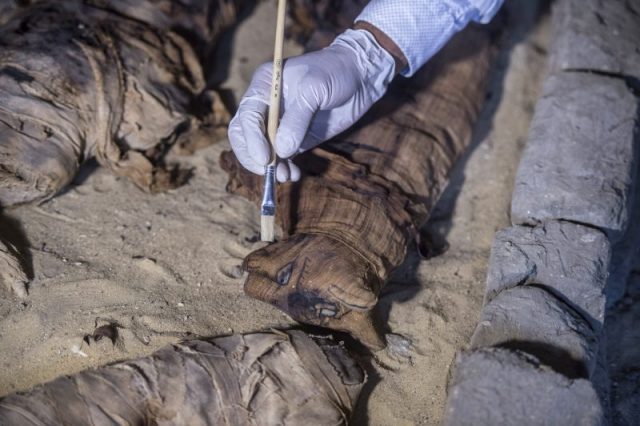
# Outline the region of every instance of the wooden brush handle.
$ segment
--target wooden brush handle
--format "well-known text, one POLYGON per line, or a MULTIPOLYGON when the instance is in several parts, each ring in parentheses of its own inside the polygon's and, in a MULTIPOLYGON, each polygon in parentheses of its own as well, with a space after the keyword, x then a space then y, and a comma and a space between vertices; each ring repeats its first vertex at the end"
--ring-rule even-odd
POLYGON ((271 165, 275 165, 276 160, 275 145, 275 139, 279 121, 281 97, 281 93, 283 62, 283 55, 284 33, 287 0, 278 0, 276 27, 273 64, 272 80, 269 111, 268 118, 268 127, 267 131, 269 141, 271 145, 271 165))

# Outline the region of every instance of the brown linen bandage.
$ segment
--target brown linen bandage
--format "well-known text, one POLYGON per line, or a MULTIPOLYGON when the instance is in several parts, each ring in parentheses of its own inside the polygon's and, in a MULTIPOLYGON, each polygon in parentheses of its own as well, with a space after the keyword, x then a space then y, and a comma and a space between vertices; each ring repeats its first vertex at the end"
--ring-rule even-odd
MULTIPOLYGON (((445 188, 452 167, 471 141, 472 130, 484 101, 492 62, 496 55, 497 33, 492 27, 471 26, 457 36, 426 66, 410 79, 396 81, 382 100, 350 131, 294 159, 304 172, 300 182, 279 185, 277 219, 288 237, 248 255, 244 267, 249 273, 245 283, 246 294, 275 305, 300 321, 349 332, 374 349, 384 345, 374 328, 372 311, 380 289, 393 269, 403 262, 409 245, 445 188)), ((244 170, 229 152, 220 160, 230 176, 228 189, 259 203, 261 178, 244 170)))

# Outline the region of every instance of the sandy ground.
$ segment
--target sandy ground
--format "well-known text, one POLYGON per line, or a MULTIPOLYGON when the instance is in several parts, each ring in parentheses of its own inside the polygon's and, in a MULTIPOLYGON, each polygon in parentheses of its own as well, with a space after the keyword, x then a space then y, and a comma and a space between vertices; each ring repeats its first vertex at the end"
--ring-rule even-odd
MULTIPOLYGON (((165 194, 150 195, 140 192, 132 184, 90 164, 63 194, 39 206, 24 207, 5 212, 1 231, 21 247, 33 268, 29 296, 21 301, 0 287, 0 395, 26 388, 59 376, 117 360, 145 355, 166 344, 185 338, 292 326, 292 321, 278 310, 243 296, 240 263, 255 246, 260 222, 257 210, 243 199, 225 193, 226 176, 218 166, 218 155, 229 146, 226 140, 179 161, 195 167, 194 178, 185 186, 165 194), (93 331, 97 322, 117 321, 122 341, 117 346, 105 339, 87 346, 82 337, 93 331)), ((545 68, 548 23, 545 18, 534 21, 534 1, 516 0, 509 3, 515 28, 509 36, 492 87, 490 99, 477 128, 474 146, 456 169, 450 185, 426 229, 438 246, 449 246, 445 253, 425 261, 413 254, 385 288, 381 297, 380 314, 387 319, 390 332, 412 341, 407 353, 380 353, 371 364, 371 379, 357 410, 356 423, 378 425, 437 424, 443 413, 449 369, 457 350, 465 348, 480 313, 489 248, 496 230, 509 224, 509 205, 513 179, 545 68)), ((233 40, 233 57, 226 85, 238 99, 257 65, 271 56, 272 2, 261 4, 239 29, 233 40)), ((300 51, 299 47, 289 44, 289 55, 300 51)))

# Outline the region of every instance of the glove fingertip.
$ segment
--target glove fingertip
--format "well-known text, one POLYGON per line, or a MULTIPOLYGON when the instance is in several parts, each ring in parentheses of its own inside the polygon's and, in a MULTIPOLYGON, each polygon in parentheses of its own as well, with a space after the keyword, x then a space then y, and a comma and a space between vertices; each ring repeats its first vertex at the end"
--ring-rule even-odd
MULTIPOLYGON (((276 139, 275 150, 277 154, 280 158, 287 159, 296 155, 299 151, 301 140, 299 140, 295 137, 295 133, 283 128, 284 129, 279 130, 276 139)), ((305 136, 302 133, 301 136, 305 136)))
POLYGON ((276 172, 276 178, 278 182, 283 183, 287 182, 289 179, 289 169, 286 163, 281 162, 277 165, 276 172))
POLYGON ((291 161, 289 161, 288 164, 289 168, 290 180, 294 182, 296 182, 300 180, 301 174, 300 168, 291 161))
POLYGON ((254 162, 263 167, 267 165, 269 162, 271 154, 270 153, 270 147, 266 143, 262 142, 253 143, 249 153, 254 162))

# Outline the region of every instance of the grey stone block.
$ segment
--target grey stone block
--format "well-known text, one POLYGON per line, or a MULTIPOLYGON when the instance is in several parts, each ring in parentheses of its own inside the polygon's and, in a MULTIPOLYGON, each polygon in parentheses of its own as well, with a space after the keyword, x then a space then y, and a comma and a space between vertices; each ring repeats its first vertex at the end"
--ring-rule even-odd
POLYGON ((628 220, 628 200, 635 176, 634 140, 638 110, 638 101, 621 79, 582 73, 561 73, 548 77, 544 84, 542 97, 538 101, 530 130, 529 139, 518 168, 512 202, 512 223, 517 224, 536 224, 547 220, 562 219, 591 225, 602 229, 615 239, 625 230, 628 220))
POLYGON ((637 44, 640 39, 640 3, 627 0, 559 0, 555 2, 552 14, 553 18, 553 30, 550 60, 551 69, 555 71, 571 69, 589 70, 620 74, 640 79, 640 49, 637 44))
POLYGON ((607 350, 607 337, 605 333, 602 333, 600 337, 600 342, 596 365, 594 372, 590 379, 598 396, 601 403, 605 424, 611 424, 611 382, 609 372, 607 350))
POLYGON ((522 226, 515 226, 501 230, 496 234, 493 244, 487 276, 485 305, 503 290, 525 284, 542 284, 552 289, 559 296, 582 312, 596 329, 600 329, 604 320, 605 310, 605 287, 610 256, 610 244, 605 234, 595 229, 568 222, 550 221, 534 227, 522 226))
MULTIPOLYGON (((631 277, 632 271, 639 267, 638 256, 632 253, 639 253, 640 245, 640 176, 636 182, 633 197, 633 206, 630 210, 630 216, 632 219, 624 236, 611 248, 612 254, 609 269, 610 272, 606 284, 606 305, 607 309, 612 308, 621 301, 627 292, 629 296, 633 297, 633 289, 631 277)), ((640 149, 640 140, 637 142, 640 149)), ((638 288, 640 292, 640 285, 638 288)))
POLYGON ((449 389, 448 399, 443 423, 448 426, 471 425, 477 426, 514 425, 600 425, 604 423, 601 407, 597 395, 589 381, 583 379, 571 380, 540 365, 534 357, 504 349, 487 349, 458 354, 455 370, 449 389))
POLYGON ((589 377, 595 368, 598 350, 598 340, 596 334, 587 321, 569 306, 542 288, 530 286, 523 286, 503 291, 484 307, 481 318, 471 339, 472 348, 499 346, 522 350, 537 357, 540 361, 569 377, 589 377))

